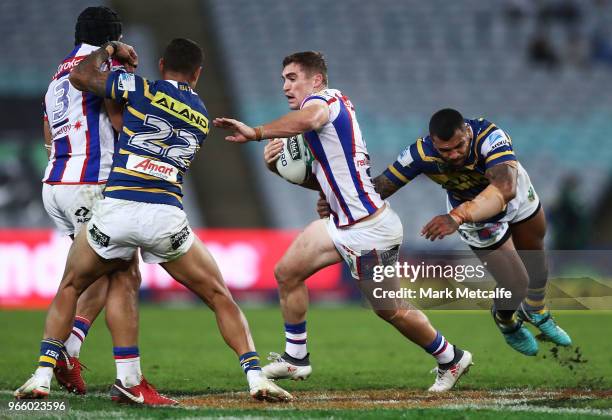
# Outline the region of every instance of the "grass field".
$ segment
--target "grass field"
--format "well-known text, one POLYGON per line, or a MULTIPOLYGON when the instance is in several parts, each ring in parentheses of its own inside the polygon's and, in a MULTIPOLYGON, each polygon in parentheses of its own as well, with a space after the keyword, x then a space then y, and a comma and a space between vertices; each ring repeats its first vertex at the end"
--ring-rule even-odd
MULTIPOLYGON (((110 402, 107 392, 115 377, 110 337, 101 318, 94 324, 81 353, 81 360, 90 368, 84 372, 91 393, 85 397, 70 396, 56 387, 51 398, 70 398, 69 418, 156 418, 212 416, 275 416, 287 418, 307 417, 416 418, 534 418, 580 418, 612 416, 612 353, 610 349, 612 330, 612 312, 570 311, 556 313, 557 321, 573 336, 574 348, 555 351, 550 343, 542 343, 537 357, 524 357, 508 348, 495 329, 488 313, 483 311, 430 311, 429 318, 452 342, 474 353, 474 367, 461 381, 456 391, 443 396, 432 396, 423 391, 433 382, 434 376, 428 372, 434 365, 432 358, 419 348, 409 343, 369 311, 360 307, 312 308, 308 318, 309 346, 315 374, 307 381, 282 383, 296 396, 296 403, 277 405, 251 401, 246 392, 246 383, 236 357, 224 344, 218 332, 212 313, 207 308, 175 309, 144 306, 141 310, 141 330, 140 351, 144 375, 162 392, 181 400, 181 407, 160 409, 118 406, 110 402)), ((13 392, 34 370, 44 318, 44 312, 0 311, 0 329, 3 345, 0 360, 0 416, 15 416, 5 410, 13 392)), ((245 309, 260 354, 264 359, 269 351, 283 352, 284 344, 281 316, 277 308, 245 309)))

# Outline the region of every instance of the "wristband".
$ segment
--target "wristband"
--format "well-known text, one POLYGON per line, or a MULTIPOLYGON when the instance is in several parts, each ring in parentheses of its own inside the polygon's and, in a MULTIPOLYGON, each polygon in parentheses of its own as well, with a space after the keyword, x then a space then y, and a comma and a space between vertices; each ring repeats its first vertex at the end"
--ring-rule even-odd
POLYGON ((255 140, 260 141, 263 139, 263 134, 264 134, 263 130, 263 126, 256 126, 258 127, 254 127, 255 133, 255 140))

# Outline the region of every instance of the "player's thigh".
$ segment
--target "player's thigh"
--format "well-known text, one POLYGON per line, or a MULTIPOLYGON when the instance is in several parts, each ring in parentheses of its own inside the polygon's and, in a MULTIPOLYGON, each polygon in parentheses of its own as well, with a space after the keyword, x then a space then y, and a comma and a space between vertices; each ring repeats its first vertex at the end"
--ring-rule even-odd
POLYGON ((289 278, 303 281, 321 269, 330 265, 341 262, 342 258, 335 246, 326 226, 328 219, 320 219, 313 222, 303 231, 296 237, 275 268, 275 274, 278 280, 289 278))
POLYGON ((513 242, 512 237, 509 237, 494 250, 473 250, 479 259, 485 264, 488 271, 495 279, 497 283, 504 286, 513 285, 520 288, 524 285, 526 287, 528 280, 527 272, 513 242))
MULTIPOLYGON (((121 266, 121 268, 113 272, 109 277, 109 279, 115 290, 119 289, 125 292, 136 293, 138 292, 141 282, 141 275, 139 269, 139 258, 137 253, 135 253, 133 259, 121 266)), ((110 298, 114 296, 109 296, 110 298)))
POLYGON ((518 250, 544 250, 544 239, 546 232, 546 221, 544 211, 542 207, 540 207, 536 214, 527 220, 518 222, 510 225, 513 240, 515 245, 518 250))
POLYGON ((69 285, 80 291, 85 290, 88 286, 99 278, 121 268, 126 266, 126 262, 122 260, 106 260, 101 257, 93 250, 88 241, 86 230, 83 230, 77 235, 70 249, 66 264, 66 269, 62 281, 62 285, 69 285))
POLYGON ((212 255, 204 245, 199 238, 194 236, 193 242, 189 249, 181 256, 173 260, 161 263, 162 266, 175 280, 184 285, 209 302, 215 294, 231 295, 225 284, 221 273, 212 255))

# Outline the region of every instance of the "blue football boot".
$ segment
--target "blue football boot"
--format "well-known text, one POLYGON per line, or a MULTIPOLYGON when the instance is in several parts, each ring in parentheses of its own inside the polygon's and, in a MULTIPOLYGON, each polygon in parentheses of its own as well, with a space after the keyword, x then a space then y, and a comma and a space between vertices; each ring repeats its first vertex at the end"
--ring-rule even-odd
POLYGON ((570 336, 561 328, 555 322, 550 312, 547 308, 540 312, 528 311, 522 303, 518 311, 519 318, 524 321, 532 324, 541 331, 544 336, 555 344, 563 346, 571 346, 572 342, 570 336))

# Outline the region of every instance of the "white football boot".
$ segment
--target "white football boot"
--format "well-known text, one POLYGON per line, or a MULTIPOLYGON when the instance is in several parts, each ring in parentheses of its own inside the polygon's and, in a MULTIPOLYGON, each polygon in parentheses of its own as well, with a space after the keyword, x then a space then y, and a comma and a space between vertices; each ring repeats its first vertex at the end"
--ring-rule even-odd
POLYGON ((468 372, 471 365, 473 365, 472 360, 472 354, 467 351, 463 351, 463 354, 458 361, 447 369, 442 369, 438 366, 431 371, 437 373, 436 379, 433 385, 427 390, 431 392, 443 392, 451 390, 462 375, 468 372))
POLYGON ((249 387, 250 395, 257 400, 272 402, 288 402, 292 400, 293 396, 275 383, 264 376, 264 375, 260 370, 248 372, 249 387), (251 376, 251 372, 255 373, 251 376))
POLYGON ((267 358, 272 362, 262 368, 263 372, 266 377, 273 380, 280 379, 305 380, 312 374, 312 368, 309 361, 309 355, 307 355, 302 359, 296 359, 285 353, 281 356, 279 353, 271 352, 267 358))
POLYGON ((32 375, 25 383, 14 392, 14 397, 18 399, 43 399, 48 397, 50 393, 50 379, 45 378, 39 375, 32 375))

